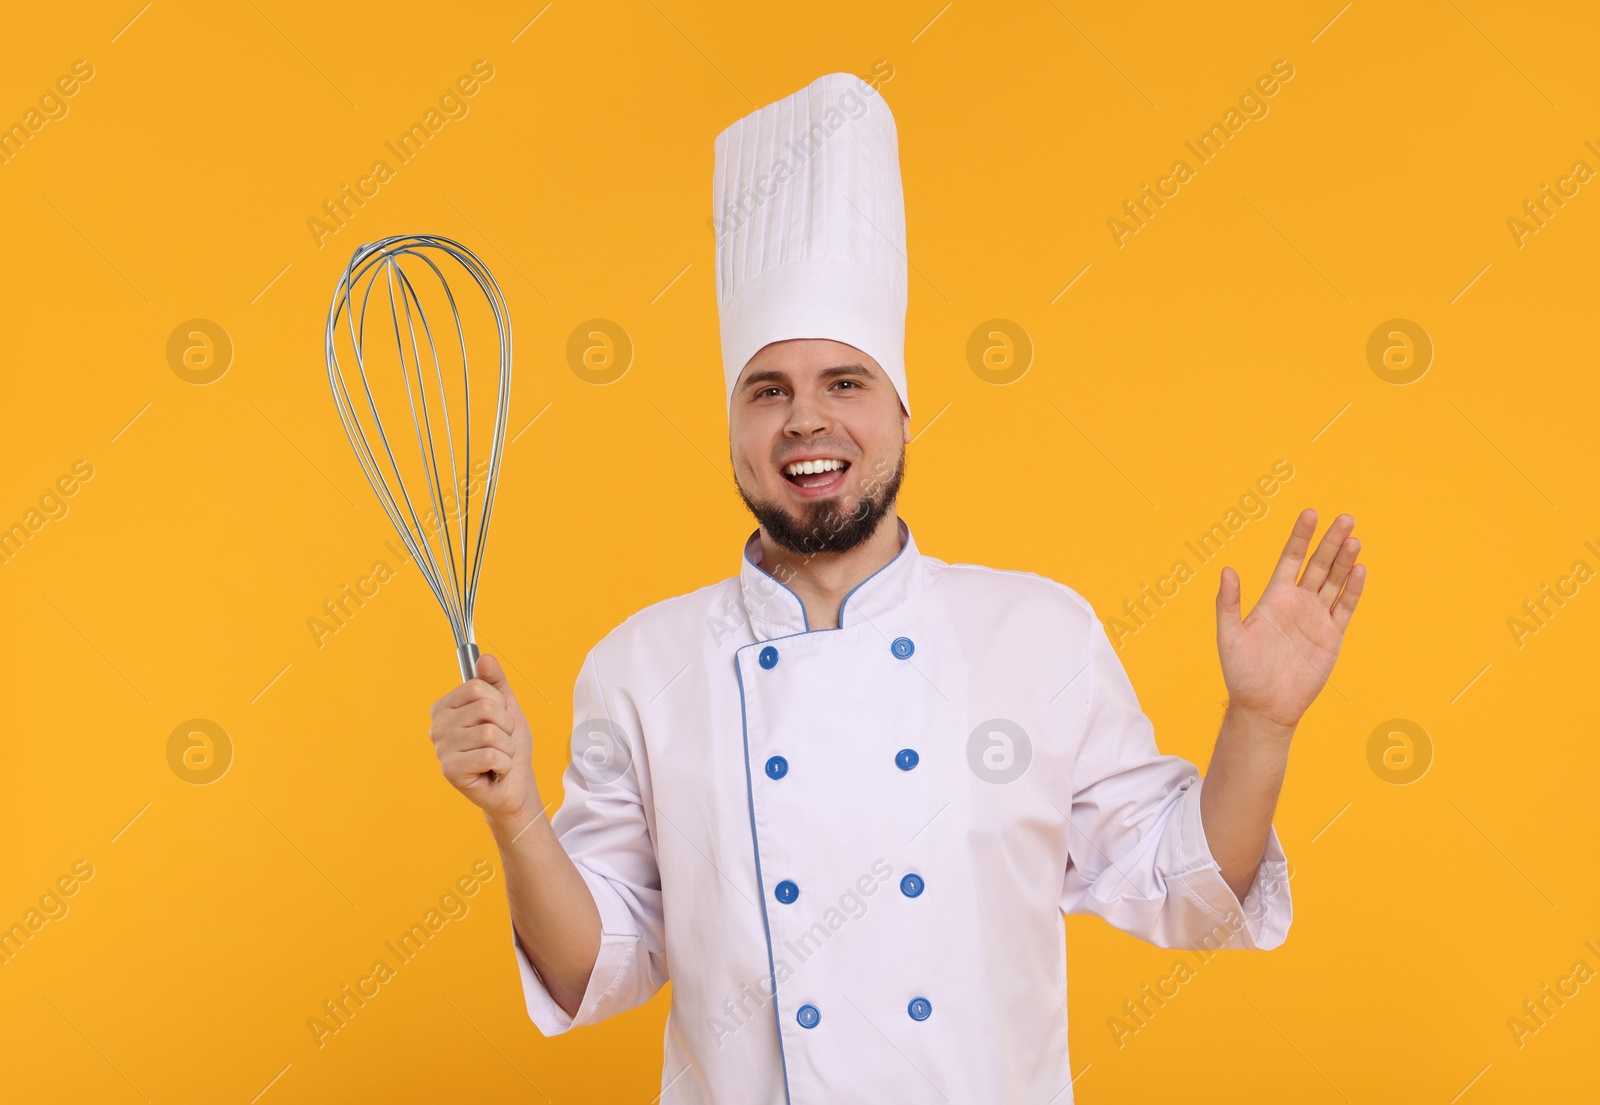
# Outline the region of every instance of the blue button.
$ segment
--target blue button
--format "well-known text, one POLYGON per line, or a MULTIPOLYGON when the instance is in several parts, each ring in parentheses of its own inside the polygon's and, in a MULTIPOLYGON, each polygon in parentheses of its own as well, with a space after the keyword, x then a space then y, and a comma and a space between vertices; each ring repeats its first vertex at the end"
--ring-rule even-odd
POLYGON ((891 644, 891 651, 897 658, 904 659, 908 658, 912 655, 915 646, 912 640, 906 637, 897 637, 891 644))
POLYGON ((816 1027, 820 1020, 820 1012, 815 1005, 809 1004, 801 1005, 797 1011, 797 1019, 801 1026, 808 1029, 816 1027))
POLYGON ((765 768, 766 773, 774 780, 780 779, 785 776, 788 770, 788 763, 784 757, 776 755, 771 757, 766 761, 765 768))
POLYGON ((926 882, 917 874, 907 874, 901 879, 900 888, 905 896, 914 898, 922 894, 926 882))
POLYGON ((916 997, 908 1004, 908 1012, 912 1019, 919 1021, 926 1020, 931 1014, 931 1004, 926 998, 916 997))
POLYGON ((775 895, 778 901, 786 904, 794 902, 800 893, 797 884, 791 880, 782 880, 775 886, 775 895))
POLYGON ((759 654, 759 662, 761 667, 765 669, 770 669, 774 667, 778 661, 778 652, 775 647, 769 645, 763 648, 759 654))
POLYGON ((919 761, 919 755, 914 749, 906 748, 901 750, 896 754, 895 761, 898 767, 904 771, 908 771, 916 767, 919 761))

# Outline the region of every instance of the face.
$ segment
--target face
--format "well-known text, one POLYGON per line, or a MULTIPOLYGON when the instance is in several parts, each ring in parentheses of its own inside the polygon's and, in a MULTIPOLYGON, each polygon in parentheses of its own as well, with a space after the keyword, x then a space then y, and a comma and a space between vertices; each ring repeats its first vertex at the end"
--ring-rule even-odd
POLYGON ((909 424, 891 380, 873 358, 848 344, 822 339, 797 339, 768 344, 746 365, 736 385, 730 407, 730 453, 741 496, 767 534, 778 545, 800 555, 848 551, 869 538, 893 504, 904 473, 904 445, 909 442, 909 424))

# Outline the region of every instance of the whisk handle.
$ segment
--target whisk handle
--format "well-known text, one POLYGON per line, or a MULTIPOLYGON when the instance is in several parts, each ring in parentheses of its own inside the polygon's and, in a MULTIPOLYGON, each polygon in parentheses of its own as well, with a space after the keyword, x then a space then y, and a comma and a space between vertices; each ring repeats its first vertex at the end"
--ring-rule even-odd
POLYGON ((463 683, 476 677, 476 665, 480 652, 476 644, 471 642, 458 647, 457 652, 458 663, 463 683))
MULTIPOLYGON (((476 678, 476 663, 480 653, 477 645, 473 641, 458 647, 457 652, 458 664, 463 682, 476 678)), ((491 781, 497 781, 499 775, 493 771, 489 771, 491 781)))

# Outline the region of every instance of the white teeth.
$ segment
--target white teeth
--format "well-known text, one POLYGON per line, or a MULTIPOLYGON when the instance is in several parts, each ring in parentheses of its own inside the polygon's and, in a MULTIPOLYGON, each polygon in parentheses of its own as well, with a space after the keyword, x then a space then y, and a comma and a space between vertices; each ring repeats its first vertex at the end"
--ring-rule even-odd
POLYGON ((838 459, 826 459, 822 460, 796 462, 786 466, 784 470, 787 475, 796 475, 815 474, 845 468, 846 462, 838 459))

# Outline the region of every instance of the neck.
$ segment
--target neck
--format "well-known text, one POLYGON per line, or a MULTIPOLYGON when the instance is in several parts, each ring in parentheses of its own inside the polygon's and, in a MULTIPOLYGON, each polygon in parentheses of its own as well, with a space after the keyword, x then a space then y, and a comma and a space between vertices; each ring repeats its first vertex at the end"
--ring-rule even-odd
POLYGON ((845 552, 833 553, 797 554, 774 543, 763 526, 760 530, 761 568, 793 591, 800 599, 805 609, 808 626, 812 629, 838 628, 840 611, 845 596, 856 586, 894 559, 901 551, 897 511, 891 506, 867 540, 845 552))

